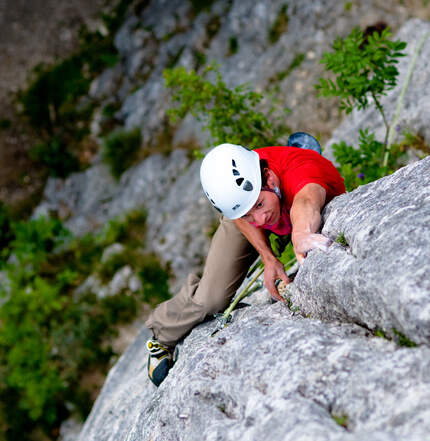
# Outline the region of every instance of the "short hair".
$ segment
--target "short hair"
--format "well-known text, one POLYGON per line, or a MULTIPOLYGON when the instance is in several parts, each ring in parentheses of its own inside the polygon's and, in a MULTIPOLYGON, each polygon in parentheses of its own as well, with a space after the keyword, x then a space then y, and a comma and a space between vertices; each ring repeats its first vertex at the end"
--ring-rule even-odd
POLYGON ((269 168, 267 160, 263 159, 260 159, 260 163, 261 179, 261 186, 262 188, 266 186, 267 184, 267 180, 266 169, 268 169, 269 168))

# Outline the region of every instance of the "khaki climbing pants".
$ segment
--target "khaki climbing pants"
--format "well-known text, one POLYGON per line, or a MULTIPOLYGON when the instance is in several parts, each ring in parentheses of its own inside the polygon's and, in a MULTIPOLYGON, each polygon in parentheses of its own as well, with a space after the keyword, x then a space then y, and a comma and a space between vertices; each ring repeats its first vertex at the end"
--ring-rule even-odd
POLYGON ((201 280, 196 275, 190 274, 178 294, 171 299, 160 304, 152 313, 146 322, 146 326, 151 329, 156 339, 166 345, 172 347, 197 324, 203 321, 206 316, 225 310, 244 279, 249 268, 258 256, 254 248, 240 232, 232 221, 222 216, 220 224, 212 240, 201 280))

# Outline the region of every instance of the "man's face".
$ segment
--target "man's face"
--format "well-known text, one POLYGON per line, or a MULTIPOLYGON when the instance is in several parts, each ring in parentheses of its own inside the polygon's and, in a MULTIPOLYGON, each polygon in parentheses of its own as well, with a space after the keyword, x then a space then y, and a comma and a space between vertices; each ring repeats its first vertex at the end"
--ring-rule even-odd
POLYGON ((242 218, 247 221, 254 224, 259 227, 266 224, 271 225, 277 224, 279 220, 280 216, 280 202, 278 198, 275 193, 268 191, 262 190, 256 202, 251 210, 245 215, 242 218))

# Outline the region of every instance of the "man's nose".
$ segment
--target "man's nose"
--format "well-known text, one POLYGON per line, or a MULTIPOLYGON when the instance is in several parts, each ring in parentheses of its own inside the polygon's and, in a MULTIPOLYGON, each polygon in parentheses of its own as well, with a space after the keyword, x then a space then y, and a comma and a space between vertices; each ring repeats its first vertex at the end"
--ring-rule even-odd
POLYGON ((265 213, 254 213, 253 217, 254 217, 255 223, 258 227, 265 225, 267 216, 266 215, 265 213))

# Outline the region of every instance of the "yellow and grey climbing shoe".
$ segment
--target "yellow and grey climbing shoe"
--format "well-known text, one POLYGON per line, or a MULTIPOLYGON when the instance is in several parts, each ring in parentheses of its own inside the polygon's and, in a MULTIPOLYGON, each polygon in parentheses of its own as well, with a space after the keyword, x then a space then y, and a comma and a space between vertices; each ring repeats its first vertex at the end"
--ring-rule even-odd
POLYGON ((156 340, 152 339, 147 341, 146 345, 149 352, 148 363, 148 375, 151 381, 158 387, 164 380, 168 374, 169 370, 173 365, 173 351, 169 348, 163 345, 156 340))

